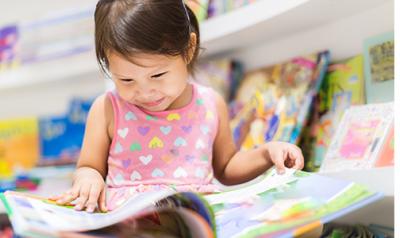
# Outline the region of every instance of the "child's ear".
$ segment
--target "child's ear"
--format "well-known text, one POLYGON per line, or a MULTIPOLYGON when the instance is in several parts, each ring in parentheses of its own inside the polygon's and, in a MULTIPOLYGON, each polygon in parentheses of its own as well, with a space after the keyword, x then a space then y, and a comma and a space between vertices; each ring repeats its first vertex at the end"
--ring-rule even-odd
POLYGON ((193 32, 191 33, 190 34, 190 39, 188 52, 187 57, 187 64, 190 64, 193 58, 196 51, 197 45, 198 44, 197 39, 197 35, 193 32))

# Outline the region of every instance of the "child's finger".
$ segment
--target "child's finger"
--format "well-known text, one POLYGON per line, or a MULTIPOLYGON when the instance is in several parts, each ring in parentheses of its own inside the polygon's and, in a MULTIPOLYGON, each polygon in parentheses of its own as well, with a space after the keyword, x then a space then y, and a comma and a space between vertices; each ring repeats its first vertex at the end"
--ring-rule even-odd
POLYGON ((84 186, 83 184, 79 192, 79 196, 76 200, 76 204, 74 208, 77 210, 82 210, 85 206, 87 202, 89 196, 90 190, 91 185, 89 184, 85 184, 84 186))
POLYGON ((73 201, 78 197, 79 193, 80 186, 79 184, 75 184, 72 189, 68 190, 66 193, 62 194, 62 196, 56 200, 57 204, 63 205, 67 203, 69 203, 73 201))
POLYGON ((285 152, 281 152, 271 156, 274 156, 273 161, 275 162, 275 166, 278 173, 279 174, 284 174, 285 172, 285 167, 284 163, 286 156, 285 157, 285 152))
POLYGON ((294 151, 290 151, 289 154, 290 157, 293 162, 293 166, 291 166, 295 169, 302 169, 304 165, 304 159, 302 154, 301 151, 297 150, 292 150, 294 151))
POLYGON ((57 195, 53 195, 48 198, 50 200, 55 201, 63 197, 65 195, 63 194, 55 194, 57 195))
POLYGON ((97 205, 97 201, 98 201, 101 190, 100 186, 96 185, 92 185, 90 190, 88 199, 86 203, 86 211, 89 212, 93 212, 95 209, 97 205))
POLYGON ((102 212, 107 212, 106 201, 106 190, 104 186, 101 192, 99 197, 98 204, 99 207, 102 212))

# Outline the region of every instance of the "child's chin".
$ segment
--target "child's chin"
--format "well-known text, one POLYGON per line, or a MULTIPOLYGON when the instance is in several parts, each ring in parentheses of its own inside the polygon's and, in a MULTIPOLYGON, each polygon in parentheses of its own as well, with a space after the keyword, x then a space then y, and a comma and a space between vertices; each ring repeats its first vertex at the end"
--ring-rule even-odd
POLYGON ((153 112, 157 112, 166 111, 168 108, 168 106, 160 105, 159 106, 153 107, 141 107, 147 111, 153 112))

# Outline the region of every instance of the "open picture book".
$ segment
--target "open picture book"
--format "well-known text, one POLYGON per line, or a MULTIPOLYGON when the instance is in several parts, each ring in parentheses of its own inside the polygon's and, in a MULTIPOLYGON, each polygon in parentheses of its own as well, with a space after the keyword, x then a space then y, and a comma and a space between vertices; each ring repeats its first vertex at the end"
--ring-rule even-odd
POLYGON ((46 199, 27 194, 9 191, 3 193, 0 197, 5 206, 13 228, 17 235, 33 237, 56 237, 67 232, 79 232, 90 237, 94 235, 111 235, 111 237, 131 237, 137 234, 145 234, 151 236, 174 237, 255 237, 262 235, 266 237, 290 237, 304 233, 317 226, 323 224, 369 204, 383 197, 381 193, 370 191, 364 186, 350 182, 306 172, 289 169, 282 175, 277 174, 276 169, 270 169, 268 172, 250 183, 228 188, 223 192, 205 195, 189 192, 177 192, 173 190, 162 190, 136 194, 120 207, 107 213, 88 213, 84 211, 76 211, 70 206, 59 206, 46 199))

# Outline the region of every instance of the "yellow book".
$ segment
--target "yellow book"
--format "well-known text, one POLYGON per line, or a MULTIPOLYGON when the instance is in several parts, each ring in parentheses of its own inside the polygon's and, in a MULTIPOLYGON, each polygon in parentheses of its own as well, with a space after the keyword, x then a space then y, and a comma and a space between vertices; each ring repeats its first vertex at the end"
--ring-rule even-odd
POLYGON ((11 168, 18 167, 25 169, 29 169, 36 165, 39 157, 39 141, 38 122, 37 118, 26 118, 22 119, 5 120, 0 121, 0 162, 3 164, 9 164, 11 168))

